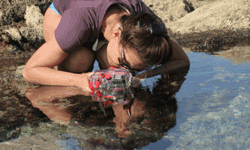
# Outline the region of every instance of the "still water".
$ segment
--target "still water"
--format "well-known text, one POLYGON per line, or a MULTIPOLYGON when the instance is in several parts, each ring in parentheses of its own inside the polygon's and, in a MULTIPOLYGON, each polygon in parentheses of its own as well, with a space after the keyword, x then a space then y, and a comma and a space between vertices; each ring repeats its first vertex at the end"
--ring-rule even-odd
MULTIPOLYGON (((148 79, 142 82, 143 87, 147 87, 147 90, 142 90, 138 96, 139 101, 144 97, 141 95, 149 95, 149 100, 155 97, 161 97, 154 100, 170 100, 166 103, 168 108, 162 113, 167 117, 160 119, 155 118, 155 123, 151 129, 139 129, 138 127, 133 130, 134 136, 128 141, 124 138, 117 138, 117 134, 114 128, 117 124, 103 124, 99 126, 90 121, 81 124, 71 123, 66 126, 60 126, 52 122, 42 122, 36 127, 24 126, 20 128, 21 132, 18 138, 0 143, 0 149, 18 146, 24 149, 51 149, 70 150, 93 149, 138 149, 151 150, 155 149, 159 150, 198 149, 250 149, 250 136, 249 132, 250 120, 250 101, 249 103, 250 95, 250 63, 240 64, 236 65, 229 60, 216 56, 209 55, 205 53, 188 53, 191 63, 190 69, 185 77, 167 77, 169 80, 161 79, 165 77, 159 75, 148 79), (160 127, 164 125, 164 130, 160 127)), ((69 104, 52 108, 57 110, 51 112, 52 104, 45 107, 38 108, 46 114, 51 120, 55 120, 53 114, 57 113, 62 115, 56 115, 57 119, 66 121, 76 117, 75 122, 86 119, 91 114, 83 114, 73 115, 63 109, 72 106, 71 111, 84 110, 81 106, 74 107, 69 104)), ((49 98, 46 94, 38 94, 40 99, 49 98)), ((50 92, 56 93, 52 88, 50 92)), ((99 117, 100 121, 98 124, 103 121, 99 117)), ((98 69, 97 64, 94 69, 98 69)), ((38 89, 38 93, 42 93, 38 89)))
POLYGON ((250 120, 249 113, 250 115, 250 66, 249 62, 245 64, 236 65, 226 59, 219 57, 208 55, 204 53, 189 53, 188 55, 191 61, 191 65, 190 70, 186 77, 187 78, 183 84, 180 90, 176 95, 178 109, 176 115, 176 126, 168 131, 168 135, 166 135, 158 142, 154 143, 142 148, 145 149, 172 149, 170 150, 185 149, 250 149, 250 136, 249 132, 250 120))

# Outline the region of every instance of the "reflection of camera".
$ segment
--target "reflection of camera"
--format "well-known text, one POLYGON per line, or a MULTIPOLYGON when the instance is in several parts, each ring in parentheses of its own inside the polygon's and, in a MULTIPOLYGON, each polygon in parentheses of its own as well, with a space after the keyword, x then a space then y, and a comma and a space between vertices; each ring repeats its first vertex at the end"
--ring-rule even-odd
POLYGON ((89 86, 92 91, 91 93, 94 101, 98 101, 103 102, 104 106, 112 105, 125 104, 130 100, 134 98, 133 91, 133 86, 132 86, 135 82, 136 81, 128 70, 124 68, 118 68, 110 67, 109 69, 103 70, 96 70, 92 76, 90 76, 89 82, 89 86))

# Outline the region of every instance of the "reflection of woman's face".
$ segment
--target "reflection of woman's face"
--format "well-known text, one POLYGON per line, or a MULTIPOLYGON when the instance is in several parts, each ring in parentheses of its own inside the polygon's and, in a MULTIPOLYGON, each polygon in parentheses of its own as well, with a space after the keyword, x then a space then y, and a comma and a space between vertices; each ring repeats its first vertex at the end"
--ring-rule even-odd
POLYGON ((145 102, 139 101, 135 99, 131 107, 130 111, 131 115, 130 118, 129 118, 128 113, 126 109, 123 109, 123 105, 114 106, 113 109, 116 117, 114 117, 113 121, 116 125, 116 130, 118 134, 118 136, 122 138, 126 138, 128 135, 132 134, 132 132, 128 127, 127 129, 126 124, 128 120, 128 119, 139 117, 143 115, 144 114, 144 110, 145 102))

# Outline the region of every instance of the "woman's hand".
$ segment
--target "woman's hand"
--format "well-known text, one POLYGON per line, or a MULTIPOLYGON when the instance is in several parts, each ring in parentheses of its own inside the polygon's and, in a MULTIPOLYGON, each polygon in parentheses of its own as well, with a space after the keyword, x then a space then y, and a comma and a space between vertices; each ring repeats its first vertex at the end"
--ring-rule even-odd
POLYGON ((83 93, 85 94, 83 95, 86 95, 86 91, 87 93, 88 91, 90 96, 91 89, 89 87, 89 80, 90 76, 94 74, 94 72, 87 72, 89 73, 85 73, 80 76, 79 84, 77 86, 81 88, 83 93))

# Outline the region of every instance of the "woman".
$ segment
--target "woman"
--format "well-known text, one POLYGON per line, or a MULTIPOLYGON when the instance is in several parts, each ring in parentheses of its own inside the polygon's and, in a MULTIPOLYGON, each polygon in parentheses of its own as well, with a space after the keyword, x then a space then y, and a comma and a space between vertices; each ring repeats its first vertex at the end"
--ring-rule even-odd
MULTIPOLYGON (((110 66, 130 68, 131 71, 136 70, 142 70, 148 67, 161 64, 161 66, 153 69, 149 76, 160 74, 162 71, 167 72, 190 64, 187 56, 180 46, 173 39, 168 37, 166 29, 162 21, 140 0, 125 0, 121 1, 115 0, 95 0, 91 1, 77 0, 54 0, 52 4, 47 10, 44 17, 43 26, 44 37, 46 42, 36 51, 26 64, 23 74, 25 80, 29 82, 47 85, 69 85, 81 87, 85 91, 90 91, 88 84, 88 78, 93 73, 85 73, 92 71, 95 58, 98 61, 101 69, 107 68, 110 66), (54 71, 53 67, 57 68, 54 71)), ((144 77, 143 74, 136 77, 140 78, 144 77)))

